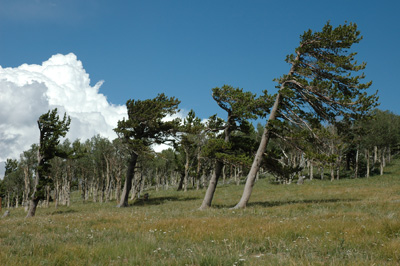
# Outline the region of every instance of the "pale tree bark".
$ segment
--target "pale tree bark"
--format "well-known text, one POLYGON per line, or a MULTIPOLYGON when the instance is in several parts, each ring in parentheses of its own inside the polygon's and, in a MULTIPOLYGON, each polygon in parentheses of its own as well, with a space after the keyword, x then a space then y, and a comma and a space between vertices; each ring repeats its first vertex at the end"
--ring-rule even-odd
POLYGON ((385 162, 385 150, 383 150, 385 149, 381 150, 380 163, 380 175, 382 176, 384 172, 385 162))
POLYGON ((19 202, 18 189, 17 190, 15 200, 15 204, 16 208, 19 208, 19 202))
MULTIPOLYGON (((38 188, 40 178, 38 169, 37 171, 36 169, 36 173, 35 180, 34 189, 30 198, 29 208, 27 214, 27 218, 35 216, 36 210, 37 207, 40 199, 40 196, 38 195, 37 186, 38 188)), ((38 168, 41 167, 43 167, 44 163, 43 157, 40 154, 38 150, 37 154, 38 162, 38 168)))
POLYGON ((132 187, 131 200, 135 200, 136 198, 140 198, 141 191, 143 190, 145 179, 143 170, 135 172, 133 181, 132 183, 132 187))
POLYGON ((168 190, 169 185, 168 174, 167 172, 163 172, 162 177, 161 175, 162 181, 161 179, 162 185, 162 189, 164 190, 168 190))
MULTIPOLYGON (((36 209, 38 205, 39 201, 39 198, 32 198, 30 201, 28 212, 26 217, 31 217, 35 216, 36 209)), ((34 191, 33 193, 35 193, 35 188, 34 191)))
POLYGON ((130 191, 132 187, 132 180, 134 176, 135 168, 138 156, 136 153, 132 152, 131 154, 126 177, 123 190, 122 192, 120 201, 117 207, 127 207, 128 205, 128 200, 130 191))
POLYGON ((358 178, 359 164, 359 150, 357 147, 356 154, 355 163, 355 167, 354 178, 358 178))
POLYGON ((95 202, 95 204, 98 200, 99 183, 100 182, 95 182, 95 185, 94 183, 92 187, 93 191, 93 202, 95 202))
POLYGON ((320 171, 321 180, 325 179, 324 178, 324 168, 322 165, 320 168, 321 173, 320 171))
POLYGON ((105 177, 104 179, 104 174, 102 171, 100 174, 100 179, 98 185, 98 194, 99 202, 102 203, 103 203, 104 195, 104 183, 105 177))
POLYGON ((239 184, 240 186, 240 181, 242 172, 241 167, 239 164, 237 167, 235 165, 235 179, 237 187, 239 184))
POLYGON ((70 194, 72 178, 71 168, 71 164, 70 160, 67 160, 67 170, 66 177, 64 185, 64 189, 65 205, 69 207, 70 205, 70 194))
MULTIPOLYGON (((216 190, 217 185, 224 166, 224 162, 221 160, 217 159, 215 163, 215 168, 211 177, 206 193, 201 206, 200 206, 199 210, 205 209, 210 207, 212 202, 213 197, 216 190)), ((227 124, 225 125, 224 132, 224 141, 225 143, 229 143, 232 130, 233 130, 232 127, 235 123, 231 114, 232 111, 228 109, 224 108, 223 109, 228 112, 227 124)))
POLYGON ((383 167, 386 167, 386 157, 385 156, 387 148, 385 147, 384 149, 383 147, 382 156, 383 167))
POLYGON ((7 196, 7 208, 10 208, 10 204, 11 206, 10 201, 10 194, 8 191, 7 196))
MULTIPOLYGON (((278 110, 281 103, 283 97, 281 92, 284 88, 285 84, 283 83, 280 88, 278 92, 273 106, 271 110, 270 115, 267 122, 263 132, 262 137, 258 149, 256 153, 250 170, 247 176, 246 182, 242 196, 240 200, 234 208, 235 209, 241 208, 245 208, 250 198, 255 181, 256 177, 261 165, 263 155, 267 148, 270 138, 271 133, 270 130, 270 122, 276 120, 278 114, 278 110)), ((287 76, 291 76, 295 71, 295 66, 293 63, 287 76)), ((299 60, 300 56, 298 52, 294 61, 299 60)))
POLYGON ((120 200, 121 194, 121 170, 119 167, 115 176, 116 180, 115 196, 117 203, 118 205, 120 200))
POLYGON ((59 200, 60 187, 58 177, 55 182, 54 188, 55 192, 54 199, 55 203, 55 207, 56 209, 58 208, 59 200))
POLYGON ((30 192, 30 182, 29 171, 29 167, 27 166, 25 166, 23 170, 24 170, 24 189, 23 206, 25 207, 25 211, 29 210, 28 209, 29 202, 28 199, 30 192))
POLYGON ((105 197, 105 201, 108 202, 110 201, 111 187, 111 183, 110 166, 110 160, 105 154, 104 157, 106 164, 106 171, 105 176, 106 174, 106 180, 105 197))
POLYGON ((275 120, 277 116, 279 104, 280 104, 282 96, 281 96, 280 91, 277 95, 274 105, 272 109, 267 123, 264 129, 261 140, 250 170, 248 174, 244 190, 242 196, 240 200, 234 208, 236 209, 241 208, 245 208, 250 198, 255 181, 257 173, 259 169, 262 162, 262 158, 265 151, 269 142, 270 137, 269 122, 275 120))

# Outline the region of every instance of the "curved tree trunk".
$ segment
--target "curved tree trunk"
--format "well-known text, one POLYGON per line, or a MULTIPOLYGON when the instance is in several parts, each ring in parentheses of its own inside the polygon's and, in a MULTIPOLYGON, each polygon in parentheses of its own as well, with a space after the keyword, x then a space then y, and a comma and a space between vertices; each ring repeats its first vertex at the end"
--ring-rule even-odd
POLYGON ((40 172, 38 169, 42 167, 43 167, 44 163, 43 159, 38 150, 38 166, 36 172, 35 182, 34 189, 31 195, 29 207, 26 218, 32 217, 35 216, 37 206, 40 200, 44 198, 44 185, 39 183, 42 183, 41 180, 40 172), (39 188, 39 184, 41 185, 39 188))
POLYGON ((36 209, 39 201, 39 199, 31 199, 29 206, 28 212, 26 218, 35 216, 36 209))
POLYGON ((30 200, 29 207, 26 218, 32 217, 35 216, 37 206, 40 200, 40 197, 38 197, 38 193, 37 189, 39 181, 39 176, 37 172, 35 180, 35 185, 34 190, 31 196, 30 200))
POLYGON ((266 149, 270 139, 269 122, 275 120, 277 115, 278 108, 282 97, 280 93, 278 93, 272 110, 271 111, 270 116, 264 130, 257 152, 253 161, 252 166, 248 174, 244 190, 242 196, 240 200, 234 208, 235 209, 241 208, 245 208, 250 198, 255 181, 256 177, 258 171, 262 162, 262 157, 266 149))
POLYGON ((127 173, 125 180, 124 187, 122 192, 120 201, 117 207, 127 207, 128 205, 128 200, 130 191, 132 187, 132 180, 134 175, 135 169, 136 164, 138 156, 137 154, 133 152, 131 155, 128 166, 127 173))
MULTIPOLYGON (((220 176, 223 170, 224 165, 223 161, 216 160, 216 162, 214 170, 211 179, 201 206, 200 205, 199 210, 205 209, 210 207, 217 185, 220 176)), ((230 110, 227 110, 228 112, 227 124, 225 125, 224 132, 224 141, 225 143, 229 143, 232 130, 232 126, 235 124, 230 110)))
POLYGON ((217 160, 216 162, 215 169, 213 172, 211 179, 204 198, 202 204, 199 209, 202 210, 211 207, 211 203, 217 186, 218 180, 221 174, 223 166, 223 162, 217 160))

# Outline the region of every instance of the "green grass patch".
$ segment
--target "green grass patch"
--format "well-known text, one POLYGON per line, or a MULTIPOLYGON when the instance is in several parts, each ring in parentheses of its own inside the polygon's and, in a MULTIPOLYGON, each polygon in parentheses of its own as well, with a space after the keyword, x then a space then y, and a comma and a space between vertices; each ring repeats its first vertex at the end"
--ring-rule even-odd
POLYGON ((0 220, 0 265, 13 265, 373 265, 400 265, 400 162, 398 161, 387 168, 388 174, 369 178, 334 180, 314 180, 301 185, 271 185, 266 178, 257 182, 248 208, 241 210, 231 210, 242 194, 243 186, 222 185, 217 188, 213 208, 203 211, 198 210, 205 192, 193 190, 187 192, 165 191, 146 191, 151 195, 148 201, 135 201, 127 208, 116 208, 116 203, 83 203, 76 199, 70 207, 60 206, 56 209, 52 206, 48 208, 38 208, 36 217, 26 220, 23 208, 11 209, 11 215, 0 220))

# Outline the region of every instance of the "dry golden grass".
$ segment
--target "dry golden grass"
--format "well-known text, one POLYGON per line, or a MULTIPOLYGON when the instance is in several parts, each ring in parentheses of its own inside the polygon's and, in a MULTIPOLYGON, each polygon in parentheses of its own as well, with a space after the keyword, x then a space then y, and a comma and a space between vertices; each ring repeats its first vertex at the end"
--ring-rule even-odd
POLYGON ((300 185, 271 185, 265 180, 258 180, 248 208, 243 210, 229 210, 240 197, 243 187, 234 185, 217 187, 213 208, 203 211, 197 211, 205 191, 176 192, 171 190, 158 192, 150 191, 150 200, 146 202, 136 202, 130 207, 121 209, 115 208, 115 202, 100 204, 89 203, 83 204, 77 197, 71 207, 39 208, 35 218, 26 219, 23 209, 11 209, 11 216, 0 220, 0 265, 229 265, 400 265, 400 161, 387 168, 388 174, 367 179, 346 179, 332 182, 317 180, 300 185))

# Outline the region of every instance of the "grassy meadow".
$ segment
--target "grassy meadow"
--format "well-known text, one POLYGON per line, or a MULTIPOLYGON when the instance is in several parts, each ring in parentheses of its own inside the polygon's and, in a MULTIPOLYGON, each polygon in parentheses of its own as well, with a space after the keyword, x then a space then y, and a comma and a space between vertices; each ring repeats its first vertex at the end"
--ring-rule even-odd
POLYGON ((263 179, 257 181, 249 206, 243 210, 229 210, 240 198, 244 186, 222 185, 217 188, 213 208, 205 211, 198 210, 205 192, 193 190, 187 192, 165 191, 149 191, 149 201, 136 201, 127 208, 115 208, 116 203, 82 203, 77 192, 70 207, 38 208, 35 218, 25 219, 24 208, 12 209, 9 217, 0 219, 0 265, 211 265, 400 265, 400 160, 386 168, 385 175, 359 179, 327 180, 315 180, 299 185, 274 185, 263 179))

